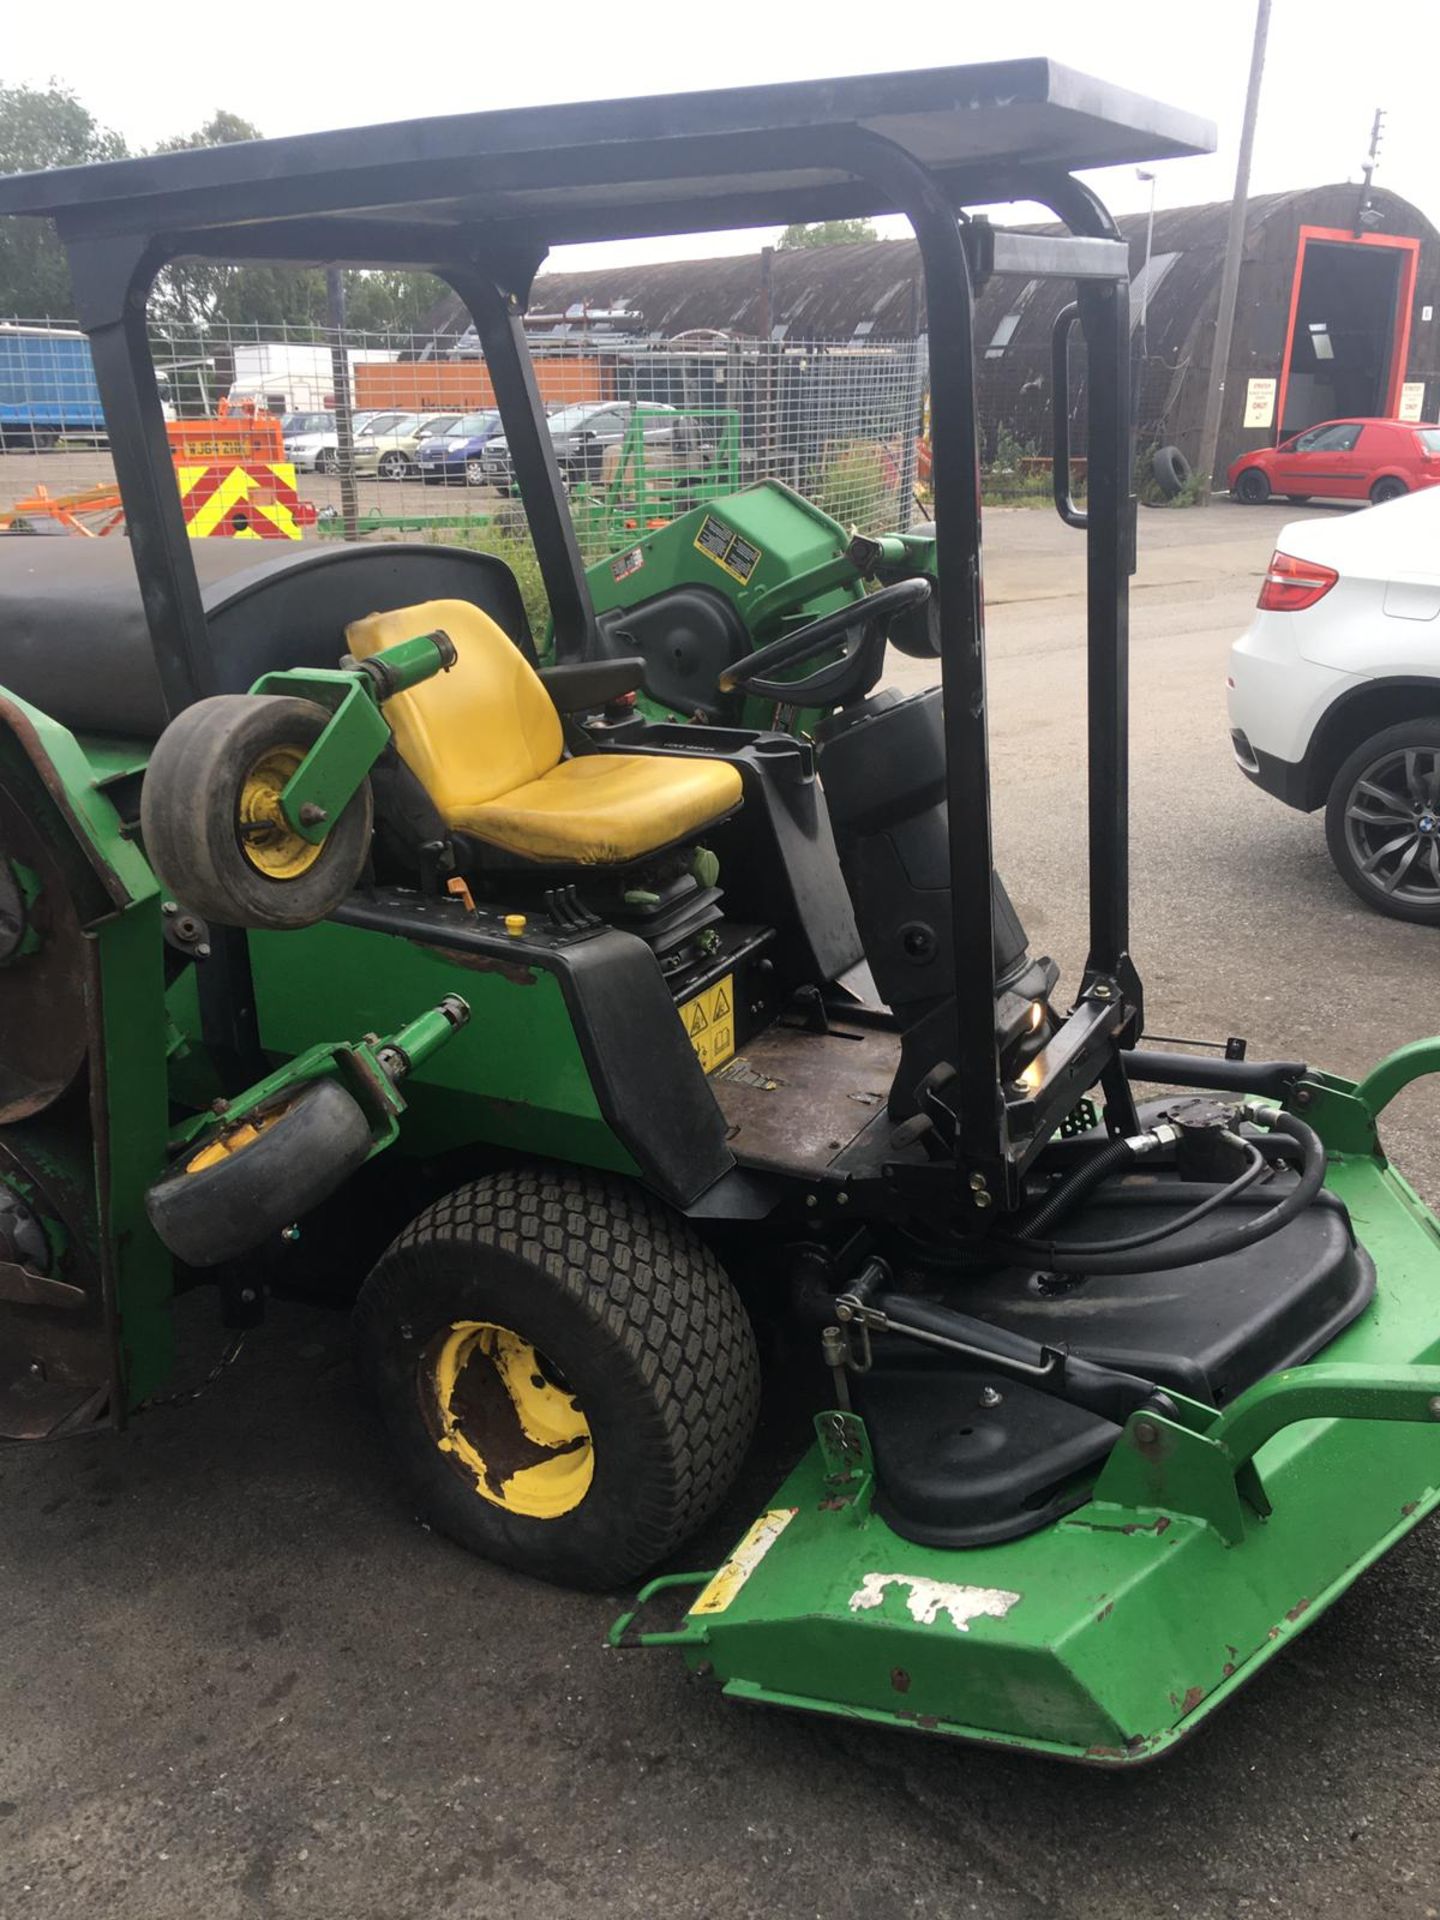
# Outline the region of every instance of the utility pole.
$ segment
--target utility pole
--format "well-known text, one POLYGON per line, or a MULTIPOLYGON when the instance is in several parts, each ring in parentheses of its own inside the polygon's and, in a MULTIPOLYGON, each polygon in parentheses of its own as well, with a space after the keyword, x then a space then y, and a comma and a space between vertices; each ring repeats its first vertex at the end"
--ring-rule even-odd
POLYGON ((326 269, 327 321, 331 336, 331 357, 337 436, 337 462, 340 485, 344 534, 347 540, 356 540, 358 529, 358 504, 354 470, 352 413, 348 353, 345 337, 345 292, 341 269, 330 267, 326 269))
POLYGON ((1378 162, 1386 114, 1384 108, 1377 108, 1374 117, 1367 158, 1362 171, 1362 189, 1357 216, 1357 231, 1362 228, 1369 229, 1380 224, 1382 216, 1377 213, 1373 206, 1372 191, 1373 176, 1378 162))
POLYGON ((1250 172, 1270 14, 1270 0, 1258 0, 1251 62, 1217 314, 1208 391, 1197 467, 1198 503, 1209 505, 1225 394, 1247 214, 1250 172))

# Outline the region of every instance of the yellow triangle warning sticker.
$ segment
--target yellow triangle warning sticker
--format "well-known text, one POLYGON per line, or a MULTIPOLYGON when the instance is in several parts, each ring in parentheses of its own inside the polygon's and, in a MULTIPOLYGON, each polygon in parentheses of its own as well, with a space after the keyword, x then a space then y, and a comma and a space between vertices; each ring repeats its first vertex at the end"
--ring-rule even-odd
POLYGON ((688 1028, 688 1034, 692 1038, 705 1030, 709 1025, 709 1021, 701 1003, 697 1000, 694 1006, 692 1015, 688 1028))
POLYGON ((717 991, 717 995, 713 1011, 713 1017, 717 1020, 731 1013, 731 1004, 724 990, 724 986, 722 984, 717 991))

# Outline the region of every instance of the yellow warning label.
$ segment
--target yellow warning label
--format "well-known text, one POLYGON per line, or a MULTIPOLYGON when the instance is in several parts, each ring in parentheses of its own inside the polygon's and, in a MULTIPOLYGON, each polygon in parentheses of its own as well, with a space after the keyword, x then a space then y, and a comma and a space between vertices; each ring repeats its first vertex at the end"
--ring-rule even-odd
POLYGON ((712 1072, 730 1059, 735 1052, 734 999, 734 975, 726 975, 719 982, 693 998, 680 1004, 678 1011, 691 1044, 706 1074, 712 1072))
POLYGON ((726 1611, 765 1555, 796 1514, 797 1508, 770 1510, 755 1521, 725 1564, 712 1578, 689 1610, 690 1615, 709 1615, 726 1611))

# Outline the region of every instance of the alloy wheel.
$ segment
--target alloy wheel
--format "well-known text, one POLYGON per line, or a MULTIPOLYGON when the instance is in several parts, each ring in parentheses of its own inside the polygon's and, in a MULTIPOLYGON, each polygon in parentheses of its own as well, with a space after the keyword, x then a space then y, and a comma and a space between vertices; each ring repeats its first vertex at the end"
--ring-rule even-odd
POLYGON ((1347 848, 1359 873, 1378 891, 1392 899, 1427 908, 1440 907, 1440 748, 1420 746, 1396 748, 1380 756, 1356 778, 1346 799, 1344 828, 1347 848))

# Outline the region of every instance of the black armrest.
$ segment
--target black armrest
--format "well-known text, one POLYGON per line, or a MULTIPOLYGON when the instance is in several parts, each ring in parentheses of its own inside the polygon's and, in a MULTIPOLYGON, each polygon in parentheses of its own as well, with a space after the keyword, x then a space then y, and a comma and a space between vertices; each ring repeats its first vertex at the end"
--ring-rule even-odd
POLYGON ((638 656, 552 665, 539 669, 539 677, 559 712, 568 714, 602 707, 622 695, 636 690, 643 684, 645 661, 638 656))

